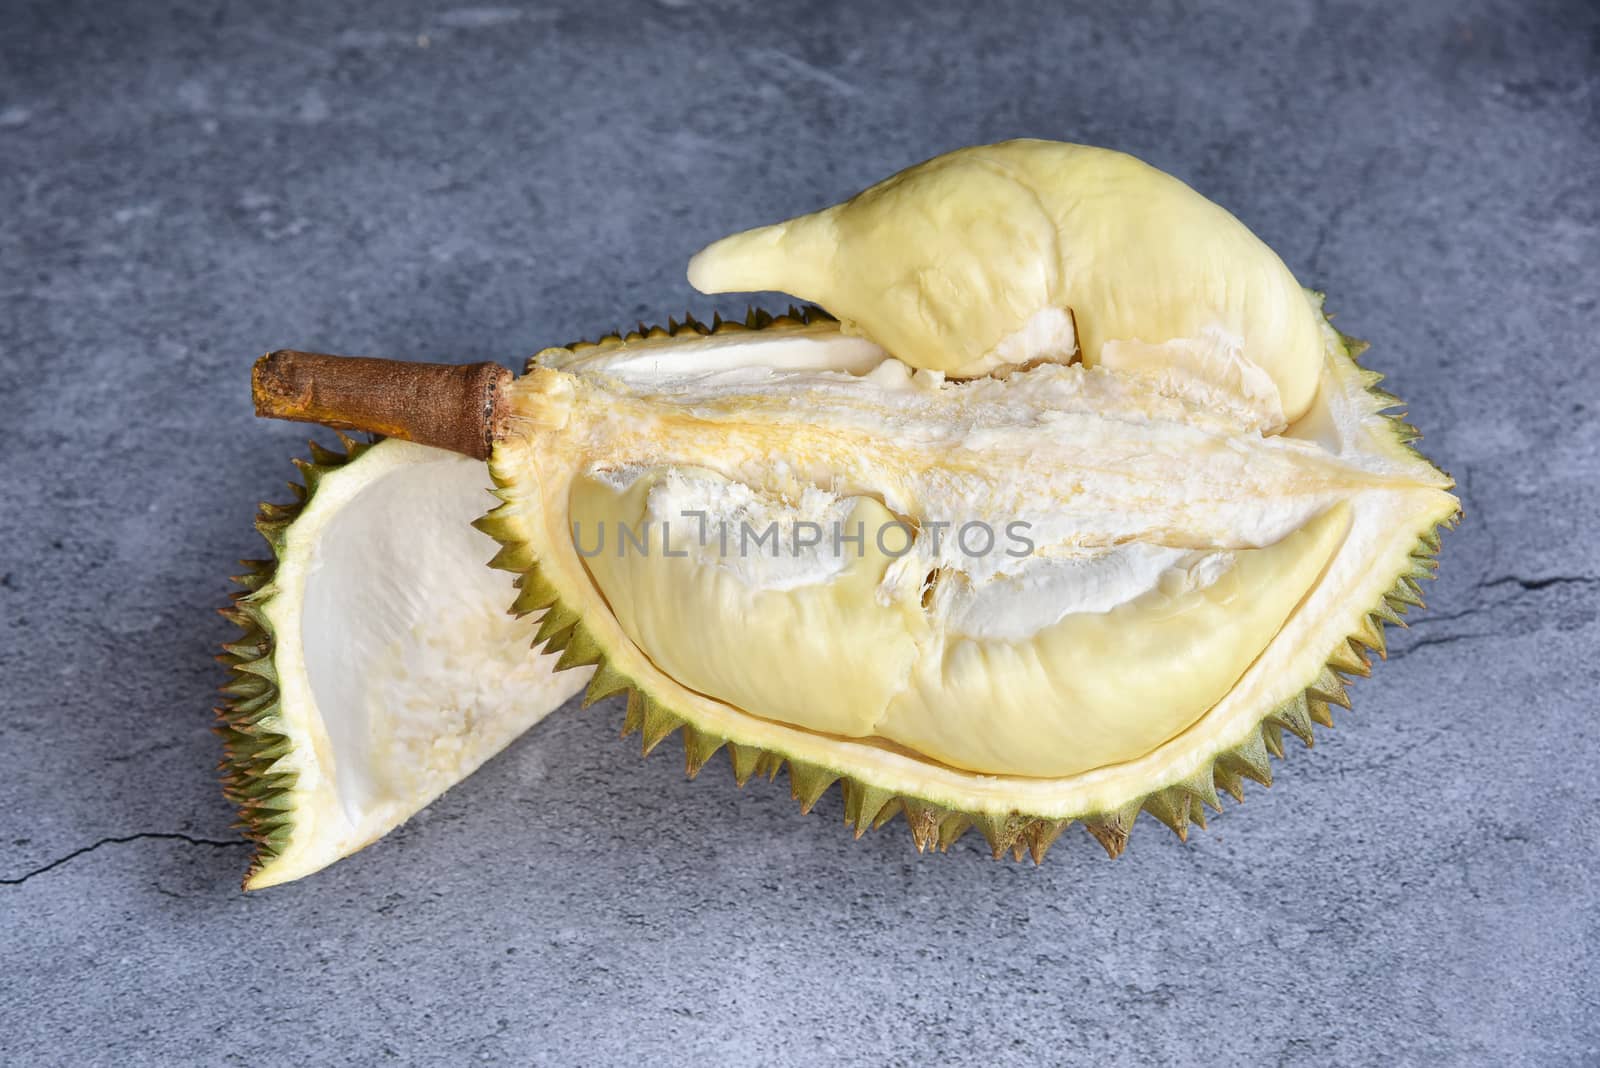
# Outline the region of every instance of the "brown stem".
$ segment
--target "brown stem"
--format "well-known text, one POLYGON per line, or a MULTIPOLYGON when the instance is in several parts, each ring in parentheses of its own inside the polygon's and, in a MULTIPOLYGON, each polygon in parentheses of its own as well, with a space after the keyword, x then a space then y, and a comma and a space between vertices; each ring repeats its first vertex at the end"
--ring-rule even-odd
POLYGON ((254 366, 252 381, 256 415, 371 432, 455 451, 478 459, 487 459, 500 430, 500 400, 513 375, 494 362, 465 365, 419 363, 282 350, 264 355, 254 366))

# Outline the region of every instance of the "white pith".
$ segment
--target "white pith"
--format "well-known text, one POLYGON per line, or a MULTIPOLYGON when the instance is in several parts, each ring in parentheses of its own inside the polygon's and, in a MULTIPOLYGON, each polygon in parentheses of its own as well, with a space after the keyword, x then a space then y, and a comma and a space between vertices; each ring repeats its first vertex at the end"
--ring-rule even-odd
POLYGON ((470 526, 489 502, 482 463, 440 450, 389 439, 322 477, 310 502, 289 531, 265 610, 274 633, 282 731, 294 744, 273 771, 293 771, 295 823, 286 847, 249 882, 252 889, 297 878, 371 843, 418 811, 560 705, 584 685, 588 670, 554 673, 554 657, 531 653, 526 625, 505 615, 513 591, 510 577, 485 567, 495 544, 470 526))

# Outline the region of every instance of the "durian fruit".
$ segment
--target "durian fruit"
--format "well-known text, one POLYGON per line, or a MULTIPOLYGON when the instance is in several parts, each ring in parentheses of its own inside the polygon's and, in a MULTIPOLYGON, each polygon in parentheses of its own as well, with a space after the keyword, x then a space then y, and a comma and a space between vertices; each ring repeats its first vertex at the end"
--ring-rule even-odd
POLYGON ((257 523, 273 558, 246 562, 240 590, 225 613, 244 633, 226 646, 222 659, 231 669, 217 728, 224 741, 223 788, 240 810, 240 829, 258 845, 245 885, 252 890, 301 877, 359 849, 396 827, 582 688, 587 672, 555 673, 556 656, 530 653, 524 628, 503 613, 513 591, 509 577, 484 567, 496 546, 470 525, 487 503, 482 464, 450 451, 395 439, 370 445, 344 438, 345 454, 313 445, 290 505, 263 505, 257 523))
POLYGON ((278 352, 258 362, 254 386, 261 414, 372 429, 485 457, 501 504, 476 524, 503 546, 492 563, 516 576, 515 615, 537 618, 534 645, 560 654, 558 667, 595 666, 585 701, 627 693, 624 733, 640 732, 646 753, 676 732, 691 776, 724 749, 738 781, 784 769, 804 811, 836 782, 858 835, 903 813, 918 848, 945 847, 976 826, 996 854, 1039 857, 1073 820, 1117 856, 1142 810, 1183 836, 1247 779, 1267 783, 1285 730, 1307 743, 1409 608, 1459 507, 1448 478, 1412 449, 1415 430, 1386 412, 1398 405, 1356 361, 1361 345, 1335 331, 1273 253, 1218 207, 1144 165, 1104 150, 1031 142, 965 150, 915 168, 831 211, 714 245, 694 260, 692 280, 711 289, 782 285, 847 314, 851 329, 816 311, 648 328, 537 354, 519 379, 488 365, 460 368, 278 352))

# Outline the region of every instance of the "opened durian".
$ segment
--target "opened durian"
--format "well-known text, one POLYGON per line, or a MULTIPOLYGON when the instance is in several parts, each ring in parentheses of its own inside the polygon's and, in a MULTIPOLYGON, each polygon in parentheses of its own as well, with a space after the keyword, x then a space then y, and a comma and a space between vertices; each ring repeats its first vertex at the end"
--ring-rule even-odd
MULTIPOLYGON (((690 281, 708 291, 784 289, 834 312, 670 325, 538 353, 519 379, 490 364, 459 368, 278 352, 259 362, 254 383, 261 413, 389 434, 485 459, 501 504, 475 524, 501 544, 492 565, 515 575, 514 613, 537 621, 532 641, 562 669, 594 666, 586 701, 627 692, 626 732, 641 731, 646 752, 677 731, 692 775, 725 747, 738 782, 784 768, 804 810, 837 781, 856 834, 904 813, 918 848, 944 847, 975 825, 996 853, 1040 857, 1070 821, 1081 821, 1114 857, 1144 810, 1183 836, 1246 778, 1267 783, 1285 729, 1306 742, 1410 605, 1458 508, 1448 479, 1409 446, 1416 432, 1383 412, 1397 405, 1277 257, 1230 215, 1174 179, 1117 152, 1046 142, 1014 142, 959 151, 913 168, 832 209, 716 242, 691 261, 690 281)), ((332 800, 296 785, 316 763, 347 812, 359 812, 331 726, 308 727, 364 700, 368 730, 392 713, 426 738, 419 713, 487 675, 516 680, 497 693, 488 753, 563 695, 540 661, 507 655, 500 631, 437 672, 418 660, 400 675, 370 665, 379 643, 334 632, 360 608, 314 602, 282 579, 326 538, 326 523, 301 534, 331 480, 325 475, 262 588, 295 605, 270 621, 281 648, 291 630, 299 652, 250 661, 276 670, 287 756, 234 764, 236 793, 277 774, 275 856, 291 856, 307 822, 313 840, 332 800)), ((492 583, 461 578, 473 550, 439 531, 465 509, 475 482, 469 460, 438 460, 439 480, 416 476, 393 509, 362 511, 363 536, 381 542, 393 524, 437 549, 322 556, 321 574, 360 590, 380 617, 397 601, 426 618, 436 592, 493 599, 492 583), (415 523, 408 510, 439 511, 438 522, 415 523)), ((364 749, 354 779, 375 777, 364 749)))

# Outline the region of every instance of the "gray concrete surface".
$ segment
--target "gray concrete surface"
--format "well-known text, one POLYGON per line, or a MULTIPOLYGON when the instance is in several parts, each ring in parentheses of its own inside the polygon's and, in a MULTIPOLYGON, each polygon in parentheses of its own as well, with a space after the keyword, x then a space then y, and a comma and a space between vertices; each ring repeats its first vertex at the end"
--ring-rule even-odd
POLYGON ((1599 553, 1600 10, 1584 0, 1410 5, 1282 2, 1239 16, 1220 3, 1117 15, 1108 4, 817 4, 801 9, 726 0, 451 7, 415 3, 13 3, 0 38, 0 1061, 14 1064, 492 1062, 562 1064, 1563 1064, 1600 1063, 1598 638, 1599 553), (970 840, 945 857, 917 857, 902 830, 849 841, 834 797, 803 819, 776 783, 737 791, 721 770, 685 783, 675 755, 642 762, 614 737, 618 709, 558 714, 393 837, 310 880, 254 896, 236 889, 246 859, 213 779, 213 649, 230 631, 215 614, 234 560, 260 551, 249 522, 256 500, 277 495, 305 433, 252 419, 246 377, 253 356, 280 345, 425 358, 506 359, 638 318, 735 307, 691 295, 684 260, 713 235, 827 203, 913 161, 958 145, 1021 134, 1108 143, 1176 172, 1241 215, 1360 333, 1463 490, 1469 520, 1448 542, 1432 609, 1356 696, 1356 712, 1186 847, 1149 825, 1117 864, 1076 831, 1041 869, 990 862, 970 840))

